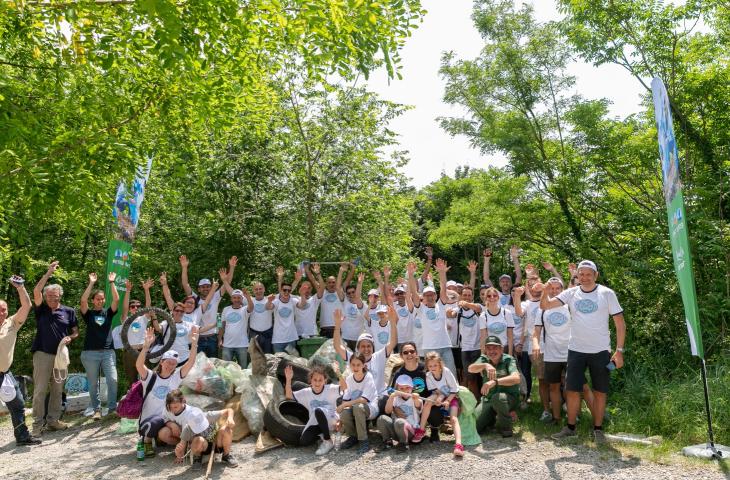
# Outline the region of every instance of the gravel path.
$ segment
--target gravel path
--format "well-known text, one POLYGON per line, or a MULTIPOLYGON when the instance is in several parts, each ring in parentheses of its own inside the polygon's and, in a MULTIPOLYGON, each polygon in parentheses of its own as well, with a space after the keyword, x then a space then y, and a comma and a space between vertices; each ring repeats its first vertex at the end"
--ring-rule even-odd
MULTIPOLYGON (((281 448, 255 456, 252 436, 233 446, 240 465, 237 469, 226 469, 220 464, 215 465, 211 478, 216 479, 260 477, 270 479, 348 479, 433 478, 444 479, 519 478, 523 480, 608 478, 615 479, 713 479, 730 478, 711 464, 681 465, 663 465, 647 462, 609 447, 598 449, 580 444, 557 445, 549 440, 502 439, 494 435, 487 435, 479 447, 467 447, 464 459, 454 460, 451 454, 452 443, 447 439, 439 444, 425 444, 413 447, 408 454, 371 452, 360 458, 352 451, 333 452, 322 459, 314 455, 315 448, 281 448)), ((43 446, 15 448, 9 423, 6 419, 0 427, 0 479, 116 479, 120 478, 171 479, 203 478, 204 472, 190 472, 188 466, 174 465, 172 449, 162 450, 156 458, 138 462, 135 458, 134 446, 136 435, 115 435, 116 423, 109 421, 97 423, 77 417, 66 419, 80 424, 65 432, 45 433, 43 446)), ((371 443, 378 443, 375 437, 371 437, 371 443)))

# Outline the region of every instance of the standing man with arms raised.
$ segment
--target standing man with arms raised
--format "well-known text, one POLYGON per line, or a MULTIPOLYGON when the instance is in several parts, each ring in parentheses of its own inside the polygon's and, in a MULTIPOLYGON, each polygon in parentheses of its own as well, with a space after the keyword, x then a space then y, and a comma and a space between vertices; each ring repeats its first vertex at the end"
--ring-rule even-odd
POLYGON ((31 349, 33 357, 33 380, 34 384, 33 405, 33 436, 41 436, 45 418, 45 426, 51 431, 68 429, 68 425, 60 420, 62 395, 64 384, 53 380, 53 371, 57 352, 60 344, 67 345, 79 335, 78 323, 74 309, 60 303, 63 292, 62 287, 57 284, 45 285, 59 266, 59 261, 53 261, 34 289, 34 309, 37 325, 37 330, 31 349), (45 406, 45 398, 50 389, 50 395, 47 413, 45 406))
POLYGON ((565 392, 568 411, 568 423, 561 431, 553 435, 556 440, 576 435, 575 423, 580 408, 581 394, 585 380, 585 370, 589 369, 594 397, 593 404, 594 439, 596 443, 606 443, 602 425, 610 379, 609 363, 619 369, 624 365, 623 352, 626 329, 623 311, 613 290, 595 282, 599 275, 595 262, 584 260, 578 266, 578 278, 580 285, 563 291, 555 297, 550 297, 547 289, 541 284, 533 286, 533 290, 542 291, 540 306, 544 311, 567 305, 570 311, 571 323, 568 354, 565 392), (608 321, 610 315, 613 319, 616 329, 616 351, 611 355, 611 341, 608 321))
POLYGON ((15 388, 14 398, 5 402, 10 414, 17 446, 34 445, 40 444, 42 440, 36 436, 31 435, 25 423, 25 413, 24 399, 17 382, 10 370, 13 361, 15 344, 18 332, 26 320, 31 308, 31 302, 22 278, 14 276, 10 279, 12 285, 16 288, 20 299, 20 307, 14 315, 8 316, 8 305, 6 301, 0 299, 0 386, 9 383, 15 388))

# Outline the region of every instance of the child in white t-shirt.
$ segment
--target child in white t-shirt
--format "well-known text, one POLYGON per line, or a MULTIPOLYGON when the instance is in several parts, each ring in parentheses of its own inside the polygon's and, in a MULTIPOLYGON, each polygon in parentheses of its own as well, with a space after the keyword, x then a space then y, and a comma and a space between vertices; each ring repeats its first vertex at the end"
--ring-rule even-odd
MULTIPOLYGON (((462 457, 465 452, 461 443, 461 433, 458 419, 459 407, 458 398, 459 386, 452 372, 443 365, 443 360, 437 352, 429 352, 426 356, 426 366, 428 370, 426 377, 426 385, 428 390, 432 391, 431 395, 427 398, 421 414, 420 425, 426 425, 432 408, 441 408, 445 416, 447 415, 455 436, 454 456, 462 457)), ((419 443, 425 435, 425 430, 420 426, 416 431, 413 439, 413 443, 419 443)))
POLYGON ((337 408, 345 433, 349 436, 342 445, 342 449, 350 448, 359 442, 358 453, 363 454, 370 450, 367 433, 367 421, 377 418, 378 412, 377 400, 378 400, 376 385, 372 375, 367 370, 365 355, 358 353, 349 357, 349 366, 352 374, 341 381, 341 385, 344 389, 343 400, 337 408))
POLYGON ((412 438, 420 424, 420 414, 423 402, 419 394, 413 392, 413 381, 410 376, 403 374, 395 380, 396 390, 391 393, 385 406, 383 415, 378 418, 377 425, 383 439, 383 444, 378 451, 388 450, 393 447, 393 436, 398 442, 397 449, 402 452, 408 450, 408 443, 412 438))

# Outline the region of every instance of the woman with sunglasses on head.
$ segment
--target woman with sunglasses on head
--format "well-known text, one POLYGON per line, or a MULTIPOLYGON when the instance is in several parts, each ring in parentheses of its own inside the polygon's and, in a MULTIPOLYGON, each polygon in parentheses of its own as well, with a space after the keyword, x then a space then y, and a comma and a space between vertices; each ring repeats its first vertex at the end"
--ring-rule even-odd
MULTIPOLYGON (((423 398, 429 397, 431 393, 426 387, 426 374, 425 365, 419 359, 418 351, 414 342, 404 342, 401 346, 400 356, 404 359, 404 364, 396 371, 391 375, 392 381, 390 387, 396 389, 395 380, 403 374, 411 378, 413 383, 413 393, 417 393, 423 398)), ((443 416, 438 409, 432 409, 428 418, 428 423, 431 427, 431 434, 430 438, 433 443, 439 441, 439 428, 443 421, 443 416)))

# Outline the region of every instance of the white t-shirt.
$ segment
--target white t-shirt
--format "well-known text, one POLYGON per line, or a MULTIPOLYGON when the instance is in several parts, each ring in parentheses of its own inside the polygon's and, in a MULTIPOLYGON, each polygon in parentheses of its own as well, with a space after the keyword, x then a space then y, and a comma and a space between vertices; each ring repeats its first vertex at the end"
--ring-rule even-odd
POLYGON ((336 411, 336 402, 340 395, 339 385, 333 384, 325 384, 323 390, 319 394, 315 394, 311 387, 292 392, 295 400, 299 403, 305 406, 309 412, 309 419, 305 426, 316 425, 317 423, 314 412, 315 408, 319 408, 323 410, 327 416, 330 429, 333 428, 339 417, 336 411))
POLYGON ((459 330, 460 334, 460 343, 462 351, 477 351, 481 350, 480 345, 481 329, 486 329, 486 321, 484 317, 469 309, 465 309, 462 313, 459 330))
MULTIPOLYGON (((376 392, 379 396, 387 393, 387 386, 385 376, 385 368, 388 356, 386 349, 383 348, 374 352, 369 361, 366 362, 368 373, 372 375, 376 388, 376 392)), ((349 365, 349 360, 354 353, 348 349, 346 350, 347 356, 346 360, 349 365)))
MULTIPOLYGON (((214 294, 212 299, 207 309, 203 314, 201 309, 201 311, 198 317, 198 324, 201 328, 210 325, 216 325, 211 329, 203 333, 202 336, 217 335, 217 317, 218 309, 221 298, 221 290, 217 290, 214 294)), ((199 301, 202 308, 203 298, 199 301)))
POLYGON ((566 362, 567 360, 571 325, 569 308, 565 305, 560 307, 542 312, 541 316, 536 321, 535 325, 542 326, 543 330, 540 336, 540 340, 543 345, 541 348, 544 354, 544 361, 549 362, 566 362))
POLYGON ((298 335, 294 321, 294 311, 298 298, 290 295, 289 302, 283 302, 278 295, 273 302, 274 308, 274 326, 272 338, 272 343, 285 343, 298 340, 298 335))
POLYGON ((373 376, 368 371, 360 382, 356 381, 354 375, 347 376, 345 380, 347 387, 343 395, 343 400, 349 401, 351 400, 355 400, 362 397, 366 399, 370 410, 369 419, 375 419, 378 415, 378 397, 373 376))
MULTIPOLYGON (((524 322, 523 317, 519 316, 516 314, 514 306, 510 305, 503 307, 512 314, 513 318, 514 327, 513 332, 514 343, 516 344, 520 342, 524 327, 524 322)), ((522 301, 521 304, 522 311, 525 312, 527 308, 528 301, 522 301)))
MULTIPOLYGON (((523 332, 525 332, 526 338, 526 345, 523 345, 523 350, 526 346, 528 354, 532 354, 532 339, 534 331, 534 326, 539 320, 542 314, 542 310, 539 306, 541 301, 533 301, 531 300, 527 302, 527 306, 524 312, 523 332)), ((543 344, 542 339, 540 339, 540 345, 542 350, 543 344)))
POLYGON ((320 323, 320 327, 334 327, 335 323, 334 318, 334 311, 338 309, 342 310, 343 308, 342 303, 339 298, 337 292, 330 292, 325 289, 321 300, 320 323))
MULTIPOLYGON (((178 363, 186 361, 189 357, 190 334, 195 324, 183 320, 182 322, 175 324, 176 330, 176 336, 171 349, 179 353, 178 363)), ((162 332, 168 331, 164 335, 164 340, 166 343, 171 334, 171 330, 167 328, 167 322, 165 320, 159 324, 162 332)))
POLYGON ((165 408, 162 417, 167 421, 172 421, 179 425, 182 429, 188 427, 192 432, 194 436, 204 432, 210 425, 205 413, 200 409, 191 405, 185 405, 184 409, 177 416, 165 408))
POLYGON ((273 321, 273 310, 266 310, 267 301, 267 297, 264 297, 260 300, 252 297, 253 310, 250 314, 249 319, 249 328, 258 332, 263 332, 268 330, 272 327, 273 321))
POLYGON ((451 340, 447 328, 446 307, 439 299, 433 308, 427 306, 422 302, 418 309, 422 324, 422 330, 423 334, 422 347, 419 351, 427 352, 434 349, 451 348, 451 340))
POLYGON ((362 332, 365 324, 364 315, 368 305, 363 304, 362 308, 358 308, 356 304, 351 302, 346 298, 343 304, 343 313, 344 317, 341 328, 342 337, 347 340, 357 340, 359 336, 362 332))
POLYGON ((192 313, 183 313, 182 320, 195 325, 199 325, 200 319, 202 314, 200 306, 194 309, 192 313))
POLYGON ((143 405, 140 417, 141 421, 146 419, 154 415, 162 416, 166 409, 165 408, 166 397, 169 392, 179 387, 183 379, 180 372, 182 368, 176 368, 174 372, 167 378, 163 378, 150 370, 146 369, 147 374, 145 379, 141 381, 144 387, 143 392, 147 390, 148 383, 154 374, 157 377, 151 392, 147 396, 143 405))
POLYGON ((514 322, 511 313, 504 308, 500 308, 499 312, 495 315, 492 315, 486 307, 481 315, 483 315, 488 335, 494 335, 500 338, 503 346, 508 346, 507 328, 514 328, 514 322))
POLYGON ((556 298, 569 307, 571 315, 571 336, 569 346, 570 350, 583 353, 597 353, 603 351, 610 350, 610 334, 608 322, 610 316, 617 315, 623 312, 614 291, 602 285, 597 284, 595 288, 589 292, 584 292, 579 285, 563 291, 556 298))
POLYGON ((423 326, 422 316, 419 309, 415 309, 412 315, 413 321, 413 340, 416 345, 419 356, 424 356, 423 345, 423 331, 422 324, 423 326))
POLYGON ((144 342, 147 327, 149 322, 149 318, 144 314, 133 321, 128 329, 127 333, 128 343, 132 346, 137 346, 141 347, 144 342))
POLYGON ((371 324, 376 323, 380 320, 379 319, 377 312, 378 306, 381 304, 377 304, 374 308, 370 308, 368 305, 366 316, 367 314, 366 320, 367 318, 367 325, 373 325, 371 324))
MULTIPOLYGON (((450 317, 447 314, 447 332, 448 332, 452 348, 456 348, 460 346, 459 339, 459 328, 458 321, 456 317, 450 317)), ((455 312, 457 315, 460 307, 452 305, 447 305, 446 309, 448 314, 448 312, 455 312)))
POLYGON ((429 391, 437 390, 444 398, 453 393, 458 394, 459 390, 459 386, 452 372, 447 367, 443 367, 442 374, 440 379, 436 379, 432 372, 428 371, 426 374, 426 386, 429 391))
POLYGON ((398 338, 398 343, 402 343, 410 341, 414 341, 413 324, 413 312, 409 310, 407 304, 402 306, 397 303, 393 305, 398 316, 397 330, 398 338))
POLYGON ((317 336, 317 331, 316 316, 321 300, 316 294, 309 297, 306 301, 303 308, 300 308, 298 300, 294 310, 295 326, 299 336, 317 336))
POLYGON ((416 408, 412 397, 405 399, 399 396, 395 396, 393 403, 394 408, 399 408, 407 415, 406 420, 413 428, 418 428, 420 421, 420 415, 421 409, 416 408))
POLYGON ((224 327, 223 348, 243 348, 248 347, 249 343, 248 332, 248 324, 249 314, 247 309, 244 305, 236 310, 231 304, 223 309, 221 316, 224 327))
POLYGON ((501 292, 498 294, 500 295, 499 302, 500 306, 504 306, 508 305, 510 300, 511 296, 510 294, 505 294, 501 292))
POLYGON ((385 326, 380 325, 380 321, 375 321, 370 324, 369 331, 373 337, 374 343, 374 350, 376 351, 385 348, 388 344, 390 340, 390 324, 387 320, 385 326))

